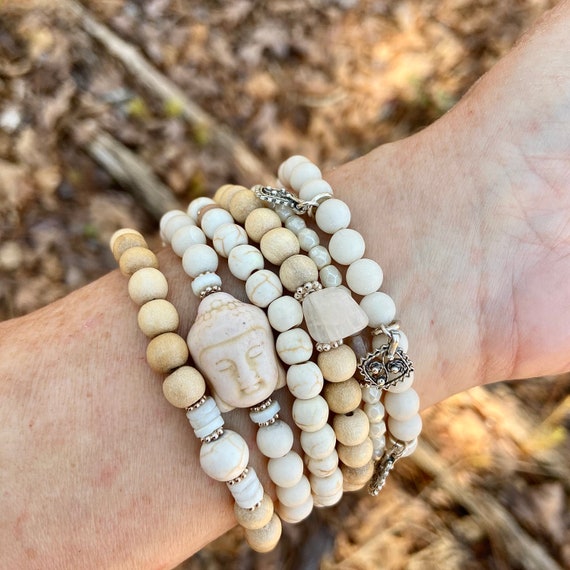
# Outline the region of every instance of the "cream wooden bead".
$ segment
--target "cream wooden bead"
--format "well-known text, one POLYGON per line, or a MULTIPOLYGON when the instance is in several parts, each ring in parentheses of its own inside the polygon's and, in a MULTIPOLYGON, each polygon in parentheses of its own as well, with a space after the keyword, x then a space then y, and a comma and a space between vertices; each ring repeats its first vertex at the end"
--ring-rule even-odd
POLYGON ((202 444, 200 451, 200 464, 205 473, 216 480, 225 482, 234 479, 240 475, 248 465, 249 457, 249 450, 246 441, 237 433, 231 430, 225 429, 222 435, 217 439, 209 443, 202 444))
POLYGON ((291 451, 293 443, 293 433, 290 427, 282 420, 277 420, 272 424, 259 428, 257 433, 256 440, 258 448, 263 455, 269 458, 277 458, 282 457, 291 451))
POLYGON ((201 218, 201 226, 204 233, 209 239, 213 239, 216 230, 222 225, 227 224, 234 223, 234 220, 229 212, 219 207, 218 207, 207 210, 201 218))
POLYGON ((412 371, 409 376, 400 381, 394 385, 391 386, 386 390, 391 393, 400 393, 404 392, 409 389, 412 385, 414 381, 414 372, 412 371))
POLYGON ((377 402, 372 404, 366 403, 364 406, 364 410, 371 424, 380 422, 384 420, 385 412, 384 407, 381 402, 377 402))
POLYGON ((297 237, 301 250, 308 252, 310 250, 314 247, 319 245, 320 239, 316 231, 309 228, 304 228, 298 232, 297 237))
POLYGON ((217 274, 212 272, 208 272, 199 275, 192 280, 191 287, 193 292, 195 296, 200 297, 202 291, 206 291, 208 287, 212 288, 216 286, 220 287, 222 283, 221 278, 217 274))
POLYGON ((318 477, 326 477, 332 475, 336 470, 339 464, 339 457, 337 452, 335 449, 328 455, 320 459, 316 459, 308 456, 307 467, 310 473, 311 473, 318 477))
POLYGON ((333 195, 333 190, 329 183, 322 179, 314 179, 306 182, 302 185, 298 192, 299 196, 302 200, 307 200, 309 201, 321 194, 328 194, 333 195))
POLYGON ((260 199, 256 197, 252 191, 248 189, 243 189, 233 195, 229 204, 229 211, 237 223, 242 224, 244 223, 250 213, 256 209, 266 207, 265 203, 260 199))
POLYGON ((223 208, 228 211, 229 211, 230 204, 233 197, 239 192, 243 190, 249 190, 245 187, 240 185, 232 185, 226 189, 217 199, 215 196, 215 201, 223 208))
POLYGON ((156 299, 142 305, 138 313, 137 319, 139 327, 146 336, 152 338, 162 333, 175 331, 179 325, 179 317, 178 312, 174 306, 169 302, 163 299, 156 299))
POLYGON ((323 178, 320 170, 317 166, 310 162, 302 162, 292 169, 289 179, 290 186, 296 191, 298 192, 302 186, 304 184, 309 181, 323 178))
POLYGON ((363 256, 365 249, 365 243, 360 233, 350 228, 346 228, 338 231, 333 234, 329 242, 329 251, 332 258, 338 263, 342 265, 349 265, 363 256))
POLYGON ((288 258, 299 253, 300 249, 298 240, 294 233, 287 229, 280 226, 270 230, 262 236, 260 243, 260 249, 266 260, 275 265, 280 265, 288 258))
POLYGON ((311 488, 315 496, 319 498, 319 502, 320 504, 323 498, 336 496, 342 491, 343 485, 343 478, 341 470, 338 468, 330 475, 326 477, 317 477, 311 473, 310 478, 310 482, 311 488))
MULTIPOLYGON (((389 343, 389 340, 385 334, 381 334, 373 336, 372 341, 372 348, 375 349, 379 348, 383 345, 389 343)), ((399 330, 399 342, 398 347, 407 353, 409 345, 408 339, 405 333, 399 330)))
POLYGON ((352 446, 347 446, 339 443, 337 447, 339 458, 344 464, 354 468, 365 466, 371 460, 373 453, 373 441, 368 437, 360 444, 352 446))
POLYGON ((291 451, 281 457, 269 459, 267 467, 269 475, 274 484, 281 487, 291 487, 297 484, 300 480, 303 474, 304 467, 302 458, 295 451, 291 451))
POLYGON ((130 297, 136 304, 141 305, 149 301, 156 299, 163 299, 167 296, 168 290, 168 283, 162 272, 155 268, 149 267, 140 269, 129 278, 128 287, 128 292, 130 297))
POLYGON ((319 277, 323 287, 336 287, 341 285, 342 281, 342 276, 339 270, 335 265, 329 265, 322 268, 319 272, 319 277))
POLYGON ((300 399, 310 399, 320 394, 324 383, 322 373, 319 367, 313 361, 309 361, 301 364, 295 364, 290 366, 287 371, 286 378, 288 389, 294 397, 300 399))
POLYGON ((313 509, 313 498, 310 494, 305 502, 298 506, 291 507, 281 504, 278 505, 277 509, 279 514, 283 521, 293 524, 300 522, 309 516, 313 509))
POLYGON ((192 427, 197 438, 202 439, 212 435, 216 431, 224 426, 224 420, 218 407, 215 401, 212 397, 207 397, 203 403, 195 408, 187 410, 186 415, 192 427))
POLYGON ((232 188, 235 186, 232 184, 225 184, 221 186, 214 192, 213 199, 217 204, 220 204, 221 199, 228 189, 232 188))
POLYGON ((422 427, 421 415, 417 414, 403 421, 388 416, 387 428, 394 438, 404 441, 410 441, 416 438, 420 435, 422 427))
POLYGON ((327 401, 319 395, 309 399, 296 399, 293 404, 292 411, 293 420, 298 427, 304 431, 313 432, 322 428, 327 423, 329 412, 327 401))
POLYGON ((147 346, 146 355, 147 361, 149 365, 154 371, 162 373, 168 373, 177 368, 185 364, 188 358, 188 348, 184 339, 177 334, 172 332, 166 332, 152 339, 147 346))
POLYGON ((336 415, 333 420, 333 426, 336 437, 339 442, 345 445, 358 445, 364 441, 369 435, 369 421, 365 413, 360 408, 348 413, 349 414, 336 415))
POLYGON ((292 172, 295 167, 302 163, 309 163, 311 162, 307 157, 300 155, 293 155, 287 159, 279 166, 278 171, 278 177, 281 182, 285 185, 289 185, 290 181, 290 177, 292 172))
POLYGON ((281 221, 278 215, 272 210, 268 208, 258 208, 250 213, 246 218, 244 227, 247 234, 252 241, 259 243, 264 235, 270 231, 281 227, 281 221))
POLYGON ((383 280, 383 273, 381 267, 373 260, 366 258, 361 258, 352 263, 348 268, 346 274, 346 283, 351 290, 358 295, 364 296, 373 293, 379 289, 383 280))
POLYGON ((396 313, 396 307, 392 298, 383 292, 374 292, 363 297, 360 303, 361 308, 365 311, 369 318, 369 326, 375 328, 381 325, 387 325, 394 321, 396 313))
POLYGON ((324 246, 318 245, 310 249, 308 253, 309 257, 312 259, 319 270, 331 264, 331 257, 327 249, 324 246))
POLYGON ((194 244, 187 248, 182 258, 182 262, 183 268, 186 274, 193 278, 197 277, 203 273, 212 272, 216 272, 218 265, 218 256, 214 249, 208 245, 204 244, 194 244))
POLYGON ((319 206, 316 211, 315 219, 318 227, 324 232, 329 234, 333 234, 341 229, 347 228, 351 220, 351 213, 349 208, 346 203, 339 199, 331 198, 322 202, 319 206))
POLYGON ((232 250, 239 245, 243 245, 248 243, 247 235, 243 227, 234 223, 229 223, 219 226, 215 231, 212 242, 214 248, 219 255, 225 258, 227 258, 232 250))
POLYGON ((161 218, 159 223, 160 233, 163 240, 165 239, 164 231, 167 223, 174 217, 180 215, 188 215, 184 211, 180 210, 172 210, 165 213, 161 218))
POLYGON ((237 483, 227 484, 228 487, 237 505, 243 508, 253 508, 262 501, 264 493, 263 487, 254 468, 250 466, 247 466, 248 471, 246 476, 237 483))
POLYGON ((207 207, 215 204, 214 200, 208 197, 200 197, 191 201, 187 209, 187 215, 197 224, 199 217, 201 211, 207 207))
POLYGON ((401 421, 407 420, 418 413, 420 404, 418 393, 413 389, 409 389, 400 393, 394 393, 388 392, 385 396, 384 401, 384 405, 389 415, 394 418, 401 421))
POLYGON ((171 243, 173 237, 176 232, 183 227, 188 226, 196 226, 195 222, 186 214, 182 214, 171 217, 166 224, 162 233, 163 238, 167 243, 171 243))
POLYGON ((206 244, 206 237, 203 231, 195 225, 187 225, 178 229, 173 235, 171 241, 171 246, 174 252, 180 257, 182 257, 187 249, 194 244, 206 244))
POLYGON ((345 414, 355 409, 359 406, 361 399, 361 389, 358 381, 354 378, 350 378, 342 382, 334 383, 327 382, 324 388, 323 394, 329 406, 330 411, 339 414, 345 414))
POLYGON ((269 552, 275 548, 281 536, 282 530, 281 519, 275 514, 273 514, 270 520, 271 521, 261 528, 253 530, 246 528, 245 533, 246 540, 250 547, 257 552, 264 553, 269 552))
POLYGON ((303 329, 295 328, 279 334, 276 341, 276 351, 283 362, 290 365, 305 362, 311 357, 313 350, 312 342, 310 336, 303 329))
POLYGON ((335 432, 329 424, 325 424, 321 429, 315 432, 301 432, 300 438, 301 446, 306 455, 314 459, 322 459, 330 455, 335 448, 336 442, 336 437, 335 432))
POLYGON ((283 332, 301 324, 303 320, 302 306, 295 298, 284 295, 273 301, 268 307, 267 315, 272 328, 279 332, 283 332))
MULTIPOLYGON (((116 241, 118 237, 127 234, 135 234, 143 237, 141 233, 137 230, 130 228, 120 228, 114 232, 109 240, 109 245, 111 252, 113 249, 116 241)), ((179 211, 177 212, 184 213, 179 211)))
POLYGON ((253 510, 245 509, 234 503, 234 513, 237 521, 243 528, 253 530, 260 529, 269 523, 274 513, 274 505, 270 495, 264 494, 259 506, 253 510))
POLYGON ((119 260, 119 267, 122 274, 128 276, 143 268, 149 267, 158 268, 158 260, 155 254, 145 247, 135 246, 124 251, 119 260))
POLYGON ((246 294, 251 303, 259 307, 264 308, 277 299, 282 296, 283 292, 282 284, 279 278, 273 271, 262 269, 254 273, 247 278, 245 285, 246 294))
POLYGON ((117 262, 125 251, 133 247, 138 247, 149 248, 143 236, 134 230, 122 229, 124 230, 119 230, 112 236, 110 241, 111 245, 111 249, 114 257, 117 262))
POLYGON ((162 385, 163 393, 169 403, 178 408, 186 408, 191 406, 197 402, 204 395, 206 387, 204 378, 198 370, 189 366, 182 366, 166 377, 162 385))
POLYGON ((293 507, 304 503, 311 494, 311 489, 309 481, 306 476, 303 475, 297 484, 290 487, 276 487, 276 491, 277 497, 282 504, 288 506, 293 507))
POLYGON ((310 282, 316 281, 318 277, 318 270, 313 260, 303 254, 294 255, 286 259, 282 264, 279 271, 279 277, 284 286, 288 291, 293 292, 299 287, 310 282))
POLYGON ((288 217, 284 223, 285 228, 291 231, 296 235, 301 231, 306 228, 306 224, 304 219, 300 216, 294 214, 288 217))
POLYGON ((264 259, 258 248, 251 245, 239 245, 230 251, 228 258, 228 266, 231 273, 236 277, 244 281, 255 271, 264 268, 264 259))
POLYGON ((374 461, 370 461, 365 465, 358 468, 352 468, 345 465, 340 466, 343 474, 343 483, 344 491, 356 491, 360 489, 371 479, 374 472, 374 461))
POLYGON ((338 348, 325 352, 318 353, 318 365, 322 372, 324 378, 330 382, 342 382, 347 380, 353 376, 356 370, 357 362, 355 353, 348 345, 342 344, 338 348))

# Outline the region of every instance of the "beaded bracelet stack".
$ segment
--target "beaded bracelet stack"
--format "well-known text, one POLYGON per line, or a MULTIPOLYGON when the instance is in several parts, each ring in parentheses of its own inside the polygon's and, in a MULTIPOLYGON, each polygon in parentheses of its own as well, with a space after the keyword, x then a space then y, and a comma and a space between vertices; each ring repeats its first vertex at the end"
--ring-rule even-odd
POLYGON ((234 185, 221 186, 212 199, 203 197, 193 201, 186 211, 167 212, 160 222, 161 236, 182 259, 183 270, 192 278, 191 290, 201 299, 196 319, 186 341, 174 332, 178 327, 178 312, 165 298, 168 288, 155 258, 138 232, 119 229, 110 245, 123 273, 130 275, 129 295, 140 306, 138 322, 142 331, 151 338, 146 357, 153 370, 169 373, 163 385, 165 397, 175 406, 187 409, 188 419, 202 443, 200 463, 208 475, 227 484, 236 501, 236 518, 246 529, 247 542, 257 551, 271 551, 281 536, 281 519, 294 523, 305 519, 315 507, 338 503, 344 491, 359 490, 369 481, 369 493, 377 495, 397 459, 413 452, 421 429, 418 394, 412 388, 414 369, 406 353, 408 340, 395 320, 395 303, 379 289, 384 275, 376 262, 363 257, 365 246, 361 235, 349 227, 351 216, 348 206, 336 197, 316 166, 303 156, 293 156, 282 164, 278 173, 278 188, 259 186, 249 189, 234 185), (258 426, 256 444, 268 461, 268 471, 279 499, 275 508, 249 464, 247 444, 237 433, 225 429, 221 413, 236 407, 250 408, 249 416, 258 426), (294 397, 292 417, 299 430, 304 460, 293 450, 293 431, 279 416, 280 406, 271 394, 286 384, 294 397), (219 257, 227 258, 229 271, 244 282, 249 305, 222 291, 222 281, 217 273, 219 257), (372 346, 359 360, 349 341, 369 326, 372 346), (307 227, 303 214, 315 219, 316 229, 307 227), (343 274, 334 263, 345 267, 346 287, 342 285, 343 274), (190 352, 197 369, 186 364, 190 352), (327 244, 321 244, 322 234, 331 236, 327 244), (267 261, 277 271, 264 267, 267 261), (318 355, 313 359, 313 342, 318 355), (213 395, 206 395, 206 383, 213 395))

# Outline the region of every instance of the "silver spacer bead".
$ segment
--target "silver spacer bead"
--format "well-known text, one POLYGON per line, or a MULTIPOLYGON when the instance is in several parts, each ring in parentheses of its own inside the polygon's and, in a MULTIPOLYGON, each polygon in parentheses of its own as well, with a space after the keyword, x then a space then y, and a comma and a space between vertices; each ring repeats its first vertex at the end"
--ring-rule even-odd
POLYGON ((229 486, 232 486, 244 480, 247 476, 249 472, 249 468, 247 466, 242 473, 235 478, 225 483, 229 486))
POLYGON ((325 343, 316 343, 316 350, 319 352, 328 352, 337 348, 343 344, 343 339, 332 341, 325 343))
POLYGON ((322 284, 317 281, 311 281, 313 282, 308 282, 301 286, 297 288, 294 294, 294 298, 299 301, 301 301, 310 294, 323 288, 322 284))
POLYGON ((199 297, 201 300, 213 293, 221 292, 222 290, 221 286, 217 285, 213 285, 215 286, 209 286, 203 290, 199 292, 199 297))
POLYGON ((271 397, 267 398, 267 399, 255 406, 250 408, 251 413, 252 412, 257 412, 262 411, 266 409, 271 405, 273 401, 271 397))
POLYGON ((257 424, 260 427, 266 427, 275 423, 279 418, 279 414, 277 412, 273 417, 268 420, 257 424))
POLYGON ((186 411, 192 411, 197 409, 201 406, 206 402, 207 397, 208 396, 204 395, 196 402, 190 406, 186 408, 186 411))
POLYGON ((223 435, 224 431, 224 427, 220 427, 210 434, 201 439, 201 442, 206 443, 210 443, 216 440, 223 435))
POLYGON ((261 506, 262 501, 260 501, 253 506, 245 509, 246 510, 251 512, 256 510, 257 509, 261 506))

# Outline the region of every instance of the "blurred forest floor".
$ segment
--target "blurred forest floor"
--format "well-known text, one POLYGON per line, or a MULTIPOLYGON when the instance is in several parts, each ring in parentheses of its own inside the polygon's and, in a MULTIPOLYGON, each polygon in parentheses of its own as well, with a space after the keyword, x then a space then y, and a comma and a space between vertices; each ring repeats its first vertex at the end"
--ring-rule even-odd
MULTIPOLYGON (((466 90, 511 47, 524 30, 554 2, 549 0, 327 0, 220 1, 148 0, 64 1, 4 0, 0 2, 0 320, 23 315, 60 297, 115 268, 106 244, 113 230, 128 225, 156 237, 156 219, 165 203, 183 204, 228 182, 251 183, 290 154, 304 153, 326 168, 359 156, 377 145, 409 135, 434 121, 454 105, 466 90), (141 180, 161 187, 169 199, 157 205, 140 192, 141 180)), ((416 456, 400 464, 379 498, 352 494, 334 508, 317 512, 304 524, 286 527, 282 544, 271 555, 255 555, 244 546, 239 528, 227 534, 183 564, 186 569, 353 569, 570 569, 570 440, 570 380, 568 376, 497 385, 462 394, 425 412, 424 440, 416 456)))

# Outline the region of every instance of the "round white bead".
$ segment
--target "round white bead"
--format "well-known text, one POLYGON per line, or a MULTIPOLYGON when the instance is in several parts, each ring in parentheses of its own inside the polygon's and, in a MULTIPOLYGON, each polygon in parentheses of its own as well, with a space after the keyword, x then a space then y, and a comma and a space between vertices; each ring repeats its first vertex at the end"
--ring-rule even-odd
POLYGON ((400 393, 405 391, 409 389, 412 385, 414 381, 414 372, 412 371, 409 376, 400 381, 396 384, 388 388, 387 391, 391 393, 400 393))
POLYGON ((216 229, 225 224, 229 224, 234 222, 232 215, 227 211, 218 207, 209 210, 205 212, 201 219, 201 226, 205 234, 209 239, 213 239, 216 229))
POLYGON ((314 506, 317 507, 327 507, 332 506, 338 503, 342 499, 344 489, 342 487, 336 494, 328 496, 315 495, 313 496, 314 506))
POLYGON ((302 450, 311 458, 318 459, 322 459, 330 455, 336 447, 336 436, 332 427, 327 423, 319 430, 315 432, 301 432, 300 439, 302 450))
POLYGON ((369 318, 369 327, 378 327, 381 325, 387 325, 394 321, 396 313, 396 307, 392 298, 385 293, 377 291, 363 297, 360 303, 361 308, 363 309, 369 318))
POLYGON ((308 255, 314 262, 318 269, 320 270, 327 266, 331 265, 331 257, 326 247, 319 245, 317 245, 309 250, 308 255))
POLYGON ((260 251, 257 247, 250 245, 239 245, 232 249, 228 257, 228 266, 231 273, 236 277, 244 281, 255 271, 264 268, 264 259, 260 251))
POLYGON ((330 475, 326 477, 318 477, 313 474, 310 475, 310 482, 313 493, 321 498, 322 497, 331 497, 337 495, 340 489, 342 491, 343 479, 341 470, 338 468, 330 475))
POLYGON ((341 229, 347 228, 350 224, 351 216, 350 210, 346 203, 339 199, 331 198, 322 202, 319 206, 316 211, 315 219, 318 227, 326 233, 333 234, 341 229))
POLYGON ((187 225, 178 229, 173 235, 171 241, 171 246, 174 252, 180 257, 182 257, 187 248, 196 244, 206 244, 206 237, 203 231, 195 225, 187 225))
POLYGON ((216 286, 221 287, 222 282, 221 278, 217 274, 213 272, 204 273, 195 278, 190 285, 195 296, 199 297, 201 292, 205 290, 209 287, 212 288, 216 286))
POLYGON ((279 332, 283 332, 299 325, 303 320, 303 313, 301 304, 295 298, 285 295, 276 299, 269 305, 267 313, 268 319, 273 329, 279 332))
POLYGON ((309 472, 319 477, 326 477, 332 475, 335 471, 339 464, 339 459, 337 451, 333 449, 332 453, 320 459, 316 459, 311 457, 308 458, 307 465, 309 472))
POLYGON ((276 420, 273 424, 259 428, 257 432, 256 440, 258 448, 263 455, 270 458, 275 458, 282 457, 291 451, 293 443, 293 433, 290 427, 286 423, 281 420, 276 420))
POLYGON ((175 232, 181 228, 190 225, 195 226, 194 221, 190 217, 185 214, 178 214, 178 215, 170 217, 164 227, 162 234, 163 238, 167 243, 171 243, 172 238, 175 232))
POLYGON ((282 457, 269 459, 267 467, 269 475, 275 485, 286 488, 296 485, 300 480, 303 474, 304 467, 302 458, 295 451, 291 451, 282 457))
POLYGON ((308 517, 312 511, 313 507, 313 499, 312 495, 309 495, 305 502, 299 505, 292 507, 282 504, 278 504, 277 511, 283 521, 293 524, 300 522, 308 517))
POLYGON ((250 411, 249 414, 250 418, 254 423, 261 424, 268 421, 274 417, 280 410, 280 405, 277 400, 273 400, 270 405, 265 408, 261 410, 255 411, 250 411))
MULTIPOLYGON (((372 341, 372 346, 375 350, 385 344, 389 344, 389 340, 385 334, 381 334, 373 336, 372 341)), ((404 332, 399 329, 399 342, 398 347, 402 349, 405 353, 408 351, 409 344, 408 339, 404 332)))
MULTIPOLYGON (((185 211, 179 210, 170 210, 163 215, 160 220, 159 225, 161 236, 162 236, 166 225, 172 218, 178 215, 186 215, 185 211)), ((112 243, 111 245, 111 250, 112 248, 112 243)))
POLYGON ((364 410, 368 418, 370 423, 377 423, 383 421, 385 413, 384 406, 379 402, 371 404, 366 403, 364 406, 364 410))
POLYGON ((420 435, 422 427, 421 415, 417 414, 406 420, 401 421, 391 417, 388 418, 388 429, 394 438, 404 441, 410 441, 416 438, 420 435))
POLYGON ((310 162, 302 162, 292 169, 289 179, 290 186, 296 191, 298 192, 303 184, 309 181, 323 178, 320 169, 314 164, 310 162))
POLYGON ((414 389, 409 389, 400 393, 392 393, 388 392, 385 397, 384 402, 387 413, 392 417, 398 420, 403 421, 408 419, 418 413, 420 404, 419 396, 414 389))
POLYGON ((339 270, 335 265, 329 265, 322 268, 319 272, 319 277, 321 282, 324 287, 338 287, 342 282, 342 276, 339 270))
POLYGON ((313 347, 311 339, 307 332, 299 328, 295 328, 290 330, 280 333, 276 341, 276 351, 283 362, 290 365, 305 362, 311 357, 313 351, 313 347))
POLYGON ((195 278, 203 273, 210 272, 215 272, 218 266, 218 256, 214 249, 207 245, 198 243, 188 247, 184 253, 182 260, 183 269, 189 276, 195 278))
POLYGON ((319 395, 324 385, 323 375, 317 364, 311 361, 290 366, 287 371, 287 385, 291 393, 295 398, 302 399, 309 399, 319 395))
POLYGON ((346 274, 346 281, 349 288, 355 293, 359 295, 368 295, 378 290, 382 284, 383 278, 383 273, 381 267, 373 260, 366 258, 362 258, 352 263, 348 268, 346 274))
POLYGON ((404 452, 403 453, 402 457, 407 457, 412 454, 413 454, 416 449, 418 445, 418 440, 417 438, 409 442, 407 442, 407 446, 404 452))
POLYGON ((306 224, 303 218, 297 215, 293 215, 288 217, 284 223, 284 226, 296 235, 302 230, 306 228, 306 224))
POLYGON ((262 501, 264 493, 262 485, 258 478, 257 474, 253 467, 249 466, 247 475, 240 481, 231 485, 227 484, 229 490, 238 506, 249 510, 262 501))
POLYGON ((381 389, 375 386, 372 385, 368 386, 364 386, 362 389, 362 398, 365 403, 373 404, 379 401, 381 396, 381 389))
POLYGON ((228 481, 237 477, 242 473, 247 466, 249 459, 249 450, 246 441, 236 432, 229 430, 225 430, 222 436, 212 442, 202 444, 200 451, 200 463, 203 470, 212 478, 219 481, 228 481))
POLYGON ((386 424, 383 420, 379 422, 373 423, 370 424, 369 433, 369 437, 373 439, 377 439, 383 436, 386 432, 386 424))
POLYGON ((293 155, 287 159, 279 166, 278 171, 278 178, 284 185, 288 185, 290 181, 290 177, 293 169, 297 166, 302 163, 310 163, 310 160, 304 156, 300 155, 293 155))
POLYGON ((304 431, 313 432, 322 428, 326 423, 328 419, 329 411, 328 405, 325 399, 319 395, 309 399, 296 399, 293 404, 292 411, 293 420, 298 427, 304 431))
POLYGON ((251 303, 259 307, 264 308, 274 301, 282 296, 283 292, 283 286, 278 276, 273 271, 262 269, 254 273, 247 278, 245 285, 246 294, 251 303))
POLYGON ((168 284, 166 278, 158 269, 150 267, 138 269, 129 279, 128 284, 128 292, 131 299, 136 303, 140 305, 155 299, 162 299, 166 298, 168 291, 168 284))
POLYGON ((364 240, 358 231, 348 228, 340 230, 333 234, 329 242, 329 251, 332 258, 338 263, 345 265, 349 265, 363 256, 365 249, 365 245, 364 240))
POLYGON ((276 493, 279 500, 283 505, 293 507, 304 503, 311 494, 311 489, 309 481, 306 476, 303 475, 297 484, 290 487, 276 487, 276 493))
POLYGON ((191 201, 187 209, 187 215, 196 223, 198 219, 200 210, 207 206, 212 204, 216 204, 214 200, 208 197, 200 197, 191 201))
POLYGON ((219 226, 214 233, 213 240, 213 246, 217 253, 226 259, 232 250, 237 246, 247 244, 248 242, 248 237, 243 227, 234 223, 227 223, 219 226))
POLYGON ((333 190, 329 183, 322 179, 314 179, 306 182, 302 185, 298 193, 300 198, 304 200, 310 201, 315 197, 321 194, 333 194, 333 190))
POLYGON ((307 252, 320 243, 320 239, 317 233, 313 230, 309 228, 304 228, 299 231, 297 235, 300 247, 302 250, 307 252))

